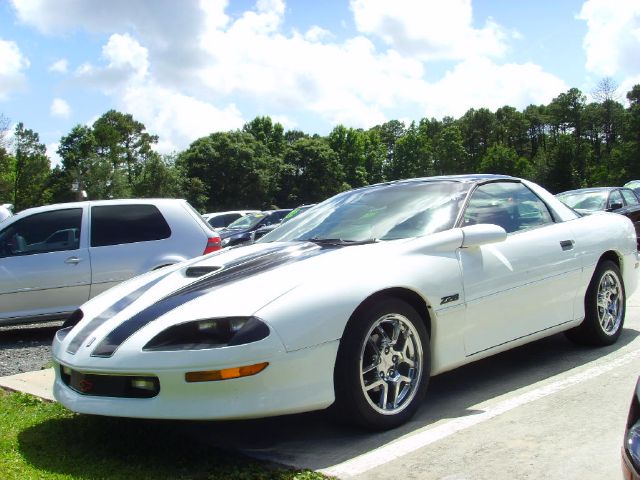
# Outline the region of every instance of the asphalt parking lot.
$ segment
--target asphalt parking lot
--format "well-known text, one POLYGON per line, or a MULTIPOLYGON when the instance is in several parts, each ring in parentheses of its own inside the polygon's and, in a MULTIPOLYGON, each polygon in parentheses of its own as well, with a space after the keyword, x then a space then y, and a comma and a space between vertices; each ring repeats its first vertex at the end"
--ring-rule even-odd
POLYGON ((390 432, 370 433, 336 425, 328 420, 324 412, 241 422, 197 422, 184 424, 183 429, 213 445, 240 450, 252 456, 298 467, 308 468, 341 478, 374 479, 408 478, 452 480, 490 479, 621 479, 620 450, 629 402, 640 368, 640 292, 628 299, 625 331, 616 345, 604 348, 577 347, 559 334, 433 378, 423 407, 409 424, 390 432))

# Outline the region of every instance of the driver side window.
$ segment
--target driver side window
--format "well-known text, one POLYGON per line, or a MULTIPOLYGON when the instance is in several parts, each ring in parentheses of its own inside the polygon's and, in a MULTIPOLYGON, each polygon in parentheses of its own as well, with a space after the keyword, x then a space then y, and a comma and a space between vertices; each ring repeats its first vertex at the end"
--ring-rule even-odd
POLYGON ((498 225, 504 228, 507 234, 553 223, 553 219, 547 207, 534 193, 521 183, 509 182, 493 182, 478 187, 472 195, 463 217, 463 226, 485 223, 498 225))
POLYGON ((81 208, 45 212, 32 215, 17 221, 8 226, 0 232, 0 257, 5 257, 38 254, 55 251, 74 250, 79 249, 82 214, 81 208))

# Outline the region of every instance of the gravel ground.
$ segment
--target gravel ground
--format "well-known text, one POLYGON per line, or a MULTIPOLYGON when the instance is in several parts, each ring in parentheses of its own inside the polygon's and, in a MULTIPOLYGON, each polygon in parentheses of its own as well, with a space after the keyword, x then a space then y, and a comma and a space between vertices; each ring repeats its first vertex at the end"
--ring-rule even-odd
POLYGON ((51 365, 51 344, 55 333, 61 326, 63 322, 51 322, 47 323, 0 327, 0 376, 14 375, 19 373, 47 368, 51 365))

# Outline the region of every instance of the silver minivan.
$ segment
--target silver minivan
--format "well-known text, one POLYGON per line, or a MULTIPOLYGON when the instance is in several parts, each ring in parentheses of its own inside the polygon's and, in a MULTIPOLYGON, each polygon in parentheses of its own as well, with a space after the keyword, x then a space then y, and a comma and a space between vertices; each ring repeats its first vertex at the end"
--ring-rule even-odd
POLYGON ((133 200, 128 199, 57 204, 29 209, 7 219, 0 226, 0 325, 36 322, 63 319, 83 303, 114 285, 139 274, 220 249, 220 238, 185 200, 171 199, 155 199, 133 200))

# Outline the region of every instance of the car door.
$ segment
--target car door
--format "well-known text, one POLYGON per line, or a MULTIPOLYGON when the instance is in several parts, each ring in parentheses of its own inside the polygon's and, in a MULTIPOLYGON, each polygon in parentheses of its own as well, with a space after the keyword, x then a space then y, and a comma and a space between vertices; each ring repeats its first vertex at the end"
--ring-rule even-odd
POLYGON ((467 312, 467 327, 465 335, 465 347, 467 355, 472 355, 572 320, 574 316, 573 305, 581 273, 581 266, 573 249, 574 241, 572 232, 566 224, 554 221, 551 213, 543 201, 524 185, 518 182, 492 182, 479 186, 472 194, 462 218, 462 226, 483 223, 490 223, 502 226, 509 234, 504 242, 459 250, 467 312))
POLYGON ((91 271, 85 228, 87 217, 86 209, 80 207, 52 210, 33 214, 5 225, 0 231, 0 324, 2 320, 29 317, 62 317, 75 309, 89 298, 91 271))

